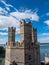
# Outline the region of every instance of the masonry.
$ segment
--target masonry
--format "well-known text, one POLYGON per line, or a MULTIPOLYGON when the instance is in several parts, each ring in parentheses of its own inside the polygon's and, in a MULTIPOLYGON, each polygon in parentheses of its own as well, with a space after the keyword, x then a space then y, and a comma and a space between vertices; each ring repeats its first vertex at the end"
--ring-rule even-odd
POLYGON ((36 29, 32 27, 32 23, 30 22, 26 23, 26 21, 25 20, 21 20, 20 23, 20 36, 21 34, 20 38, 20 42, 15 42, 15 32, 16 28, 14 27, 9 27, 8 30, 8 42, 6 44, 6 54, 5 57, 6 55, 5 61, 5 65, 40 65, 40 48, 39 44, 37 40, 37 29, 36 29))

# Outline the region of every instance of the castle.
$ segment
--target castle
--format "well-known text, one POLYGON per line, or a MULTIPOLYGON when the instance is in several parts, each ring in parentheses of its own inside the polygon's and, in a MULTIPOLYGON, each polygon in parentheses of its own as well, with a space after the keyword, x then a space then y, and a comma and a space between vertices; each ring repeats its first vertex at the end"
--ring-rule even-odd
POLYGON ((20 44, 19 42, 15 42, 15 32, 16 28, 14 27, 9 27, 8 30, 8 42, 6 44, 6 52, 5 65, 40 65, 40 48, 39 44, 37 40, 37 29, 33 28, 32 27, 32 23, 30 22, 26 23, 25 20, 21 20, 20 23, 20 36, 21 34, 20 39, 20 44))

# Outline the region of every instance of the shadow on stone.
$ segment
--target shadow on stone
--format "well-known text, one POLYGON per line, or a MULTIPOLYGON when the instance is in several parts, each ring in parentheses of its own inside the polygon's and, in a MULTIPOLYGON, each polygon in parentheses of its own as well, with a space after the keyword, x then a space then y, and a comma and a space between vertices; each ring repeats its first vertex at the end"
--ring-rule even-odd
POLYGON ((49 65, 49 63, 45 64, 48 65, 49 65))
POLYGON ((10 65, 18 65, 14 60, 10 65))
POLYGON ((45 63, 41 62, 41 65, 45 65, 45 63))

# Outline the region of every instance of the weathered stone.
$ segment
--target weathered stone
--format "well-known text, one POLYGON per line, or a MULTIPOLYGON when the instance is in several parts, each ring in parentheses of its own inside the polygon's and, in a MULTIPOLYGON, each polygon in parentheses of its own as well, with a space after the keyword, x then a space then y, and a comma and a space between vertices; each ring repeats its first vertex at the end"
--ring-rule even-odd
POLYGON ((37 30, 34 28, 32 28, 32 23, 31 22, 27 23, 26 24, 25 20, 22 20, 20 23, 20 29, 21 39, 20 37, 21 42, 19 43, 20 42, 15 42, 15 28, 13 27, 9 27, 8 30, 8 42, 6 44, 6 54, 5 65, 10 65, 14 60, 16 64, 19 65, 40 65, 40 50, 39 43, 37 41, 37 30))

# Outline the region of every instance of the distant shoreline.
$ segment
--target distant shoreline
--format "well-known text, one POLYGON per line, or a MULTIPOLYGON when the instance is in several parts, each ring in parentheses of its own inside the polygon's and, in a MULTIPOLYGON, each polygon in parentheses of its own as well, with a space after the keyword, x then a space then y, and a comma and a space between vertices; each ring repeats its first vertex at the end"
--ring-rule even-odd
MULTIPOLYGON (((49 43, 40 43, 40 46, 49 46, 49 43)), ((6 48, 6 44, 0 44, 0 46, 1 46, 5 48, 6 48)))

